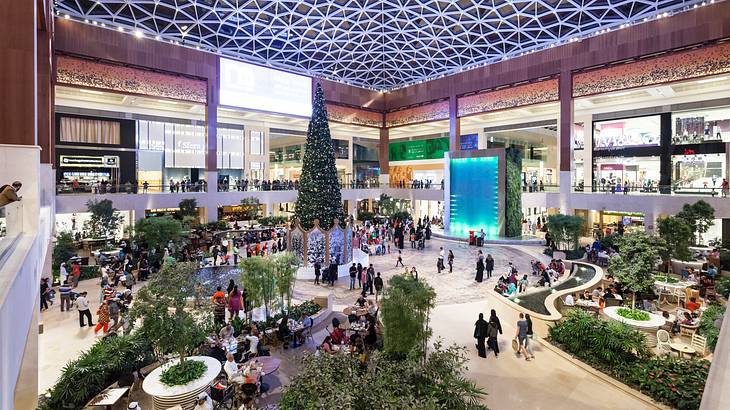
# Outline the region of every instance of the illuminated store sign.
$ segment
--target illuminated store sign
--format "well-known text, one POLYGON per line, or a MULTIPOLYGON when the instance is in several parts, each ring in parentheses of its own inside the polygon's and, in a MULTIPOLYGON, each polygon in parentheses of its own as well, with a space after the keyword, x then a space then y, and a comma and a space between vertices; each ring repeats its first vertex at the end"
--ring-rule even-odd
POLYGON ((60 162, 62 167, 94 167, 115 168, 119 167, 119 156, 76 156, 60 155, 60 162))
POLYGON ((431 139, 399 142, 394 142, 389 144, 389 161, 395 161, 421 160, 432 159, 444 159, 444 153, 449 151, 449 137, 431 139))

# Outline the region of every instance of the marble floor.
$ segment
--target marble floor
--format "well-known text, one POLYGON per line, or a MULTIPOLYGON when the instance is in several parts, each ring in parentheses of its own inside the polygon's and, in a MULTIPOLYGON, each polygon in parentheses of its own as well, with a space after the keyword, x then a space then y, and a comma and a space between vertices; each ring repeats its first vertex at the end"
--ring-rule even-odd
MULTIPOLYGON (((567 409, 584 408, 645 409, 646 404, 618 389, 611 386, 553 353, 535 346, 536 359, 532 363, 516 357, 510 350, 509 343, 514 334, 517 313, 488 292, 497 278, 479 284, 474 281, 477 248, 454 242, 432 239, 422 251, 405 248, 402 254, 406 267, 416 266, 420 278, 428 282, 437 292, 436 307, 431 314, 434 339, 440 338, 447 343, 455 343, 467 347, 469 362, 468 376, 488 392, 484 402, 492 409, 567 409), (474 347, 473 324, 480 312, 488 314, 490 309, 496 309, 504 328, 500 343, 503 352, 498 359, 491 352, 486 359, 479 358, 474 347), (455 257, 453 273, 437 273, 436 264, 439 247, 453 250, 455 257)), ((45 332, 39 336, 39 393, 54 385, 64 365, 96 341, 92 328, 79 328, 77 311, 61 312, 57 303, 41 315, 45 332)), ((481 248, 484 254, 491 254, 495 260, 495 274, 499 275, 505 270, 508 262, 512 261, 520 272, 529 272, 530 260, 537 258, 548 260, 542 253, 542 247, 489 245, 481 248)), ((294 298, 299 301, 333 293, 336 310, 354 302, 360 290, 350 291, 348 278, 339 280, 335 287, 314 284, 310 281, 297 280, 294 298)), ((384 280, 403 272, 404 268, 395 266, 397 253, 371 257, 375 270, 380 271, 384 280)), ((98 305, 98 281, 91 280, 80 283, 80 288, 89 291, 92 313, 98 305)), ((283 366, 279 380, 282 385, 286 384, 294 370, 283 366)), ((325 334, 323 330, 315 333, 315 342, 320 343, 325 334)), ((281 353, 285 357, 300 354, 302 348, 295 351, 281 353)), ((280 384, 272 393, 273 399, 280 391, 280 384)))

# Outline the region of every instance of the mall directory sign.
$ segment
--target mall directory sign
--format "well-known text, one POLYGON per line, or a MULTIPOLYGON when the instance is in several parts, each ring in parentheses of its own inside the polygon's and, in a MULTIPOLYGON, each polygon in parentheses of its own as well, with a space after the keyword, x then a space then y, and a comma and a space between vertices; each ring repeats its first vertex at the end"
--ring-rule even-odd
POLYGON ((224 106, 237 107, 269 112, 307 117, 311 116, 312 108, 312 78, 223 58, 220 61, 220 104, 224 106))
POLYGON ((449 137, 438 138, 412 141, 395 142, 389 143, 389 161, 402 161, 417 160, 440 159, 444 159, 444 153, 449 151, 449 137))

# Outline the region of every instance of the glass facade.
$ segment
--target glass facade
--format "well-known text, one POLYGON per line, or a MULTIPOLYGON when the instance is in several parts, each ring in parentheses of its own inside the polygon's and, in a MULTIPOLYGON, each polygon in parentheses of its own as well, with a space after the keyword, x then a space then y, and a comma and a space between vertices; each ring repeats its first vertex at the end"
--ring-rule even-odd
POLYGON ((650 116, 594 122, 593 139, 593 145, 594 151, 601 150, 633 147, 660 146, 661 124, 661 117, 657 115, 650 116))
POLYGON ((674 190, 680 192, 711 192, 718 191, 721 187, 722 181, 726 176, 726 168, 725 154, 689 154, 683 155, 672 155, 672 178, 674 190))
POLYGON ((672 117, 673 133, 672 142, 676 145, 712 142, 730 142, 730 107, 720 107, 674 113, 672 117))

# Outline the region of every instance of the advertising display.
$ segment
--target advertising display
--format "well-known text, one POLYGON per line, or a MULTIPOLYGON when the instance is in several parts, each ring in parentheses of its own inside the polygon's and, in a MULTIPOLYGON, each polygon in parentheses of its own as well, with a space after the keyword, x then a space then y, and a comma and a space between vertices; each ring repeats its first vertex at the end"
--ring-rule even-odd
POLYGON ((220 58, 220 105, 229 106, 307 117, 311 116, 312 84, 311 78, 223 58, 220 58))
POLYGON ((60 155, 60 166, 65 167, 84 167, 82 168, 90 167, 113 168, 119 168, 119 156, 89 156, 67 155, 60 155))
POLYGON ((629 147, 660 146, 661 123, 659 115, 651 116, 625 119, 594 122, 593 140, 594 144, 594 150, 599 150, 616 149, 629 147))
POLYGON ((244 131, 240 129, 217 128, 217 167, 220 169, 244 169, 244 131))
POLYGON ((389 144, 389 161, 427 160, 428 159, 444 159, 444 153, 449 151, 449 137, 431 139, 399 142, 393 142, 389 144))
POLYGON ((474 134, 460 135, 460 150, 473 150, 478 149, 478 134, 474 134))
POLYGON ((205 168, 205 148, 206 150, 204 127, 185 124, 165 124, 165 168, 205 168))

